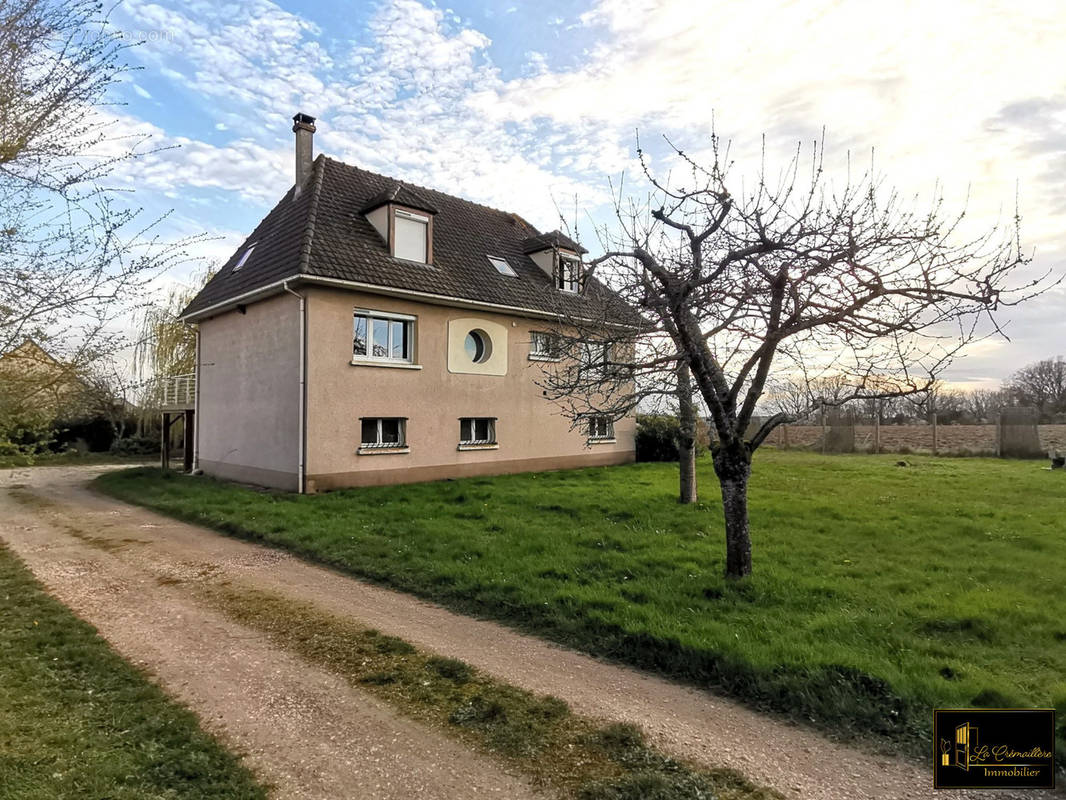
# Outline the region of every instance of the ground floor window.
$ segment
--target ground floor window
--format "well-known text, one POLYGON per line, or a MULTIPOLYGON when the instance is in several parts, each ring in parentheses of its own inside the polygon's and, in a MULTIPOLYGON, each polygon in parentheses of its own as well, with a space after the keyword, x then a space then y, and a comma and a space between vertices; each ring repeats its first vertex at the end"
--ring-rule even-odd
POLYGON ((608 416, 591 416, 588 420, 588 436, 590 440, 614 439, 613 421, 608 416))
POLYGON ((495 418, 461 418, 460 423, 460 445, 496 444, 495 418))
POLYGON ((406 420, 402 418, 361 418, 361 447, 366 448, 382 447, 382 448, 406 446, 406 420))

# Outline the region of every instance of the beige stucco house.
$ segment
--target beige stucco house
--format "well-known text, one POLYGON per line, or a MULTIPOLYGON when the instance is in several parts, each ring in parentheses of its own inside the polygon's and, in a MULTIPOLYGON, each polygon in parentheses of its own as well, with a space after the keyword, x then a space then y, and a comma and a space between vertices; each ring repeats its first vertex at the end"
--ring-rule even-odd
POLYGON ((313 117, 296 115, 296 183, 185 310, 182 319, 198 327, 196 465, 209 475, 296 491, 429 480, 452 477, 626 463, 634 459, 635 420, 590 417, 575 424, 546 399, 537 381, 539 371, 558 354, 555 343, 561 320, 602 319, 618 325, 634 324, 638 318, 598 282, 582 278, 582 248, 559 232, 541 234, 520 217, 431 190, 412 186, 320 156, 312 160, 313 117))

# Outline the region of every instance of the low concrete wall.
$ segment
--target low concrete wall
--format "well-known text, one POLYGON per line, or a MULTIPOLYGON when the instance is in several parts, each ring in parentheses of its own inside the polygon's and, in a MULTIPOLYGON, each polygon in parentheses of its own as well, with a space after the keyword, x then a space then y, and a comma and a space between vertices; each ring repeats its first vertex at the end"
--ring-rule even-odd
MULTIPOLYGON (((945 454, 975 454, 995 455, 997 451, 997 426, 993 424, 980 425, 938 425, 937 430, 937 452, 945 454)), ((913 425, 881 425, 880 430, 881 452, 931 452, 933 448, 933 425, 913 425)), ((789 425, 779 427, 766 439, 766 444, 783 448, 820 449, 823 429, 816 425, 789 425)), ((1041 448, 1045 451, 1055 449, 1066 452, 1066 425, 1038 425, 1041 448)), ((857 452, 871 452, 874 444, 874 425, 855 425, 855 447, 857 452)))

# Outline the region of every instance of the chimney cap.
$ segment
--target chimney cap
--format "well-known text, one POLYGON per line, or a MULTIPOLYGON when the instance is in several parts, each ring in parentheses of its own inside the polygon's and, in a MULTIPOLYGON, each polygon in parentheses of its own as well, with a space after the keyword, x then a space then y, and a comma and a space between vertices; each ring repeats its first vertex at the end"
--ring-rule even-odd
POLYGON ((305 129, 314 132, 315 130, 315 122, 316 118, 307 114, 301 112, 293 116, 293 130, 294 132, 300 129, 305 129))

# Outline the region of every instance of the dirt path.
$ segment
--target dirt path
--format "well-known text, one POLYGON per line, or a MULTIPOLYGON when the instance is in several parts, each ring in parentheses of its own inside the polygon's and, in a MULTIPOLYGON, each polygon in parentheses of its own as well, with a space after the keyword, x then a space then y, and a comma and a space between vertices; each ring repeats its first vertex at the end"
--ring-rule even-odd
MULTIPOLYGON (((198 579, 231 579, 315 604, 435 652, 460 659, 511 684, 560 697, 582 714, 639 724, 662 749, 709 765, 734 767, 755 781, 802 800, 943 798, 984 797, 982 793, 932 792, 930 770, 891 758, 873 756, 745 708, 733 702, 566 650, 488 622, 464 617, 403 594, 371 586, 273 550, 231 539, 93 494, 83 485, 103 468, 59 467, 4 472, 0 487, 19 485, 56 505, 18 503, 0 490, 0 534, 57 596, 94 625, 127 658, 150 669, 166 688, 198 712, 208 726, 249 756, 250 766, 278 787, 278 797, 526 797, 532 789, 438 734, 396 716, 390 709, 334 677, 278 649, 257 634, 195 604, 192 587, 198 579)), ((1017 797, 1033 800, 1046 794, 1029 791, 1017 797)))

